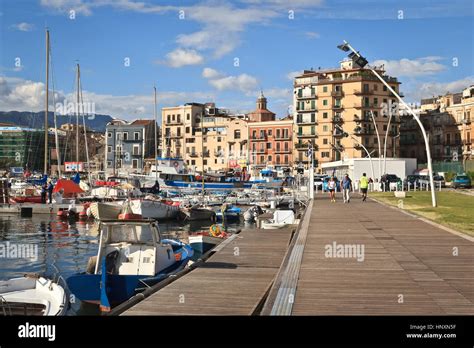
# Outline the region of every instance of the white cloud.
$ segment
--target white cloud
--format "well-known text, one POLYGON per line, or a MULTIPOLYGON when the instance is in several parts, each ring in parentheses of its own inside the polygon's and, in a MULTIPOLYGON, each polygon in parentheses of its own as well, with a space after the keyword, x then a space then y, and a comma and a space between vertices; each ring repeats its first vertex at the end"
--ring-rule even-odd
POLYGON ((91 2, 87 2, 80 0, 41 0, 41 5, 45 7, 49 8, 57 12, 64 13, 69 13, 69 11, 74 10, 77 14, 81 14, 87 16, 92 15, 92 7, 96 6, 98 5, 91 2))
MULTIPOLYGON (((153 116, 153 97, 151 93, 147 95, 126 95, 118 96, 107 94, 99 94, 88 91, 83 91, 84 103, 94 103, 95 107, 95 112, 99 114, 107 114, 112 116, 127 119, 131 119, 139 117, 150 118, 153 116)), ((44 83, 25 80, 20 78, 0 77, 0 103, 2 111, 34 111, 36 112, 44 110, 44 83)), ((213 92, 187 92, 165 91, 158 91, 157 96, 157 102, 163 106, 178 105, 187 102, 197 101, 201 102, 216 98, 213 92)), ((65 93, 61 91, 56 91, 55 103, 63 103, 65 100, 71 102, 75 100, 75 93, 65 93)), ((50 100, 50 111, 54 108, 52 97, 50 100)))
POLYGON ((214 69, 205 67, 207 68, 205 68, 203 69, 202 76, 207 79, 213 79, 217 78, 222 77, 222 73, 221 73, 214 69))
POLYGON ((220 91, 227 90, 234 90, 241 91, 245 93, 250 93, 256 89, 258 85, 258 82, 256 78, 250 75, 244 73, 236 76, 227 76, 222 73, 210 68, 205 68, 203 71, 202 76, 206 78, 211 85, 215 88, 220 91))
POLYGON ((430 55, 429 57, 424 57, 411 60, 406 58, 399 60, 378 60, 373 62, 372 65, 384 65, 386 70, 389 75, 396 76, 412 76, 431 75, 445 70, 447 67, 437 62, 443 58, 430 55))
POLYGON ((427 98, 436 97, 440 95, 444 95, 449 92, 452 93, 456 93, 460 92, 465 88, 469 86, 474 84, 474 76, 469 76, 462 79, 457 80, 448 82, 425 82, 419 83, 415 85, 411 92, 406 92, 406 97, 412 101, 419 101, 423 98, 427 98))
POLYGON ((23 22, 19 23, 18 23, 11 26, 12 29, 21 31, 26 32, 31 31, 34 29, 34 25, 29 23, 23 22))
POLYGON ((308 31, 310 32, 305 32, 305 36, 309 39, 316 39, 320 38, 320 34, 316 32, 308 31))
POLYGON ((287 79, 292 81, 295 77, 300 75, 304 72, 301 70, 297 71, 295 71, 289 72, 286 76, 287 79))
POLYGON ((176 68, 188 65, 195 65, 203 63, 204 59, 196 50, 178 48, 166 54, 166 61, 160 61, 157 63, 162 63, 174 68, 176 68))

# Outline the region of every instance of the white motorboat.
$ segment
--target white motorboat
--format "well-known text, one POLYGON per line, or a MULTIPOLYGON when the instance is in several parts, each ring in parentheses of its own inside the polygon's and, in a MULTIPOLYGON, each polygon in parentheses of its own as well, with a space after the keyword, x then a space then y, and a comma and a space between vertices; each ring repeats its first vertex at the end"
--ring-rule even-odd
POLYGON ((129 205, 133 213, 140 215, 145 219, 151 218, 152 219, 165 219, 176 218, 179 212, 179 205, 175 205, 172 201, 164 202, 159 200, 151 199, 146 198, 144 199, 129 200, 129 205))
POLYGON ((0 312, 4 315, 50 316, 54 316, 65 315, 67 308, 67 297, 63 287, 52 281, 42 277, 27 274, 23 277, 16 278, 4 281, 0 281, 0 312))
POLYGON ((182 207, 181 210, 181 216, 182 214, 184 220, 190 221, 205 220, 211 221, 211 220, 215 219, 215 212, 212 208, 205 206, 193 206, 189 207, 182 207))
POLYGON ((123 201, 115 201, 113 202, 95 202, 91 203, 89 208, 89 212, 95 219, 100 220, 112 220, 117 219, 118 215, 120 214, 123 207, 123 201))

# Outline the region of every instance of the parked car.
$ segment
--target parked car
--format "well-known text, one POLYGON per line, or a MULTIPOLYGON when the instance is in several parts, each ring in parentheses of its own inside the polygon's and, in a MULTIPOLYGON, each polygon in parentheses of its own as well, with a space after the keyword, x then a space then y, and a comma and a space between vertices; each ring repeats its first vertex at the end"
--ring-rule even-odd
POLYGON ((465 174, 459 175, 460 174, 456 175, 452 182, 452 185, 455 189, 460 188, 471 188, 471 182, 470 178, 466 175, 465 174))
POLYGON ((400 179, 394 174, 384 174, 381 179, 382 187, 385 187, 385 191, 389 191, 390 189, 390 183, 398 183, 400 179), (383 185, 385 182, 385 186, 383 185))
MULTIPOLYGON (((324 192, 328 192, 328 183, 330 179, 329 175, 328 177, 325 177, 323 181, 323 190, 324 192)), ((336 182, 336 192, 340 192, 340 183, 338 179, 336 178, 334 178, 336 182)))
POLYGON ((405 190, 408 190, 408 184, 410 185, 410 189, 413 189, 416 183, 416 186, 419 186, 419 182, 420 176, 418 175, 408 175, 404 181, 404 184, 405 190))
POLYGON ((439 182, 441 185, 441 187, 446 187, 445 178, 443 176, 439 175, 434 175, 433 177, 434 183, 436 187, 439 187, 439 182))
MULTIPOLYGON (((440 187, 439 186, 439 182, 441 182, 441 186, 444 187, 446 186, 444 177, 440 175, 433 175, 433 180, 436 188, 440 187)), ((430 180, 429 175, 422 175, 419 180, 419 184, 424 186, 429 185, 430 185, 430 180)))

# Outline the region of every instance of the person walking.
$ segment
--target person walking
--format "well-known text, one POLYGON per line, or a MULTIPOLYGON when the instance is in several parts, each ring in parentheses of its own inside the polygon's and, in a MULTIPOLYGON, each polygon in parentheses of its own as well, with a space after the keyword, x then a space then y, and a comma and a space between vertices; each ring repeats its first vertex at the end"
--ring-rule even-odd
POLYGON ((328 188, 331 201, 332 202, 336 202, 335 198, 336 182, 333 175, 328 182, 328 188))
POLYGON ((50 181, 48 186, 47 188, 49 203, 50 205, 52 202, 52 195, 54 187, 53 183, 51 182, 53 181, 50 181))
POLYGON ((359 183, 362 194, 362 201, 366 202, 368 188, 369 182, 368 177, 367 179, 366 173, 363 173, 363 176, 360 178, 359 183))
POLYGON ((342 185, 343 201, 345 204, 346 202, 349 203, 350 201, 350 191, 352 191, 353 190, 352 185, 352 181, 349 177, 348 174, 345 174, 341 184, 342 185))

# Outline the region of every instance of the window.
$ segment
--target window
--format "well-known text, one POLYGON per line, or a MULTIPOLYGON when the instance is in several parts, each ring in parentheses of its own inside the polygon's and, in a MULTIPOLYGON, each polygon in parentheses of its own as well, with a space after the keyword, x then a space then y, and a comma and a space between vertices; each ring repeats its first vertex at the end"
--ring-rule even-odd
POLYGON ((264 163, 265 159, 265 157, 264 156, 260 156, 260 163, 264 163))
POLYGON ((312 110, 316 109, 316 101, 315 100, 311 100, 311 108, 312 110))
POLYGON ((203 164, 206 165, 207 165, 207 160, 203 160, 203 164))
POLYGON ((378 117, 378 111, 373 111, 374 117, 378 117))
POLYGON ((173 114, 172 116, 172 120, 174 123, 175 119, 175 114, 173 114))
POLYGON ((280 146, 281 148, 279 141, 276 145, 276 150, 279 151, 280 151, 280 146))
POLYGON ((272 136, 272 133, 273 135, 272 129, 268 129, 268 136, 272 136))
POLYGON ((327 132, 328 130, 328 126, 327 125, 323 125, 323 132, 327 132))
POLYGON ((110 132, 108 132, 108 138, 112 138, 112 133, 110 132))
POLYGON ((328 113, 326 112, 323 113, 323 118, 326 119, 328 118, 328 113))
POLYGON ((311 113, 311 122, 314 123, 316 119, 315 113, 311 113))
POLYGON ((326 100, 323 100, 323 105, 326 106, 328 105, 328 100, 324 99, 326 100))
POLYGON ((121 140, 122 139, 121 132, 117 132, 116 135, 116 140, 121 140))
POLYGON ((378 89, 378 84, 374 84, 374 91, 377 91, 378 89))
POLYGON ((186 116, 186 120, 190 120, 190 113, 187 113, 186 116))
POLYGON ((180 123, 181 119, 180 114, 178 114, 177 117, 177 122, 180 123))
POLYGON ((195 160, 191 160, 191 165, 195 165, 196 161, 195 160))
POLYGON ((112 161, 107 161, 107 165, 108 167, 112 167, 112 161))
POLYGON ((383 89, 383 91, 387 91, 387 88, 384 84, 383 89))
POLYGON ((271 162, 272 161, 272 157, 270 154, 268 157, 268 161, 271 162))
POLYGON ((221 137, 217 137, 217 142, 221 142, 221 137))
POLYGON ((378 104, 378 98, 374 98, 374 106, 377 106, 378 104))
POLYGON ((138 167, 138 159, 133 159, 132 162, 132 167, 133 169, 137 169, 138 167))
POLYGON ((257 138, 257 133, 254 129, 254 131, 252 131, 252 138, 255 139, 257 138))
POLYGON ((239 130, 234 130, 234 139, 240 139, 241 137, 241 131, 239 130))
POLYGON ((280 130, 281 129, 277 129, 276 132, 276 138, 280 138, 280 133, 281 135, 280 130))
POLYGON ((311 87, 311 96, 315 96, 315 87, 311 87))
POLYGON ((364 97, 364 105, 365 107, 369 107, 370 103, 369 99, 368 97, 364 97))
POLYGON ((177 135, 178 137, 181 136, 181 128, 177 128, 177 135))
POLYGON ((140 153, 140 146, 138 145, 133 145, 133 150, 132 154, 135 155, 139 155, 140 153))
POLYGON ((328 87, 327 86, 323 86, 323 92, 328 92, 328 87))
POLYGON ((128 140, 128 132, 123 132, 123 140, 128 140))
POLYGON ((369 90, 369 85, 367 84, 363 84, 363 92, 368 92, 369 90))
POLYGON ((186 127, 185 129, 185 133, 189 133, 190 131, 190 127, 186 127))
POLYGON ((107 148, 107 152, 110 153, 112 152, 112 146, 108 146, 107 148))
POLYGON ((271 149, 272 147, 272 143, 268 142, 266 145, 267 149, 271 149))
POLYGON ((167 115, 167 123, 169 124, 171 122, 170 115, 167 115))
POLYGON ((140 132, 134 132, 134 140, 139 140, 140 136, 140 132))
POLYGON ((386 131, 387 129, 387 125, 383 125, 383 130, 386 131))
POLYGON ((289 163, 288 159, 288 155, 285 155, 284 158, 284 163, 287 164, 289 163))
POLYGON ((276 157, 276 164, 280 164, 280 157, 278 154, 276 157))
POLYGON ((323 144, 326 145, 328 144, 328 139, 326 138, 323 139, 323 144))

